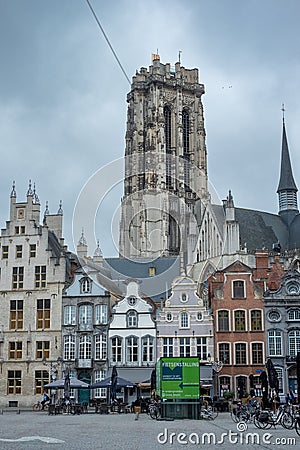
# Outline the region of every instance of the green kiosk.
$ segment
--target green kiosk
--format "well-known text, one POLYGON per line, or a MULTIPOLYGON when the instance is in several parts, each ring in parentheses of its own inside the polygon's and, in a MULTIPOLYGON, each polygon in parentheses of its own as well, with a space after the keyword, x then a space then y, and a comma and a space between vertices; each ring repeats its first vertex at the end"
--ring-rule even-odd
POLYGON ((200 368, 199 359, 195 357, 169 357, 165 357, 158 360, 156 367, 156 390, 161 399, 162 417, 188 419, 199 419, 200 377, 200 368))

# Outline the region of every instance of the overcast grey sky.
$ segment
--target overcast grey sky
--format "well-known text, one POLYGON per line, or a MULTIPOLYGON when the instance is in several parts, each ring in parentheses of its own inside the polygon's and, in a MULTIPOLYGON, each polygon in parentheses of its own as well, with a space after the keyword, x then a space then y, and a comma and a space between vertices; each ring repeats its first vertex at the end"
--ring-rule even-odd
MULTIPOLYGON (((300 69, 299 35, 300 5, 299 0, 156 0, 118 0, 114 1, 90 0, 129 78, 141 67, 148 67, 151 63, 151 53, 158 49, 162 63, 175 63, 181 50, 181 63, 187 68, 199 68, 201 82, 205 84, 206 92, 203 98, 207 139, 209 179, 222 200, 231 188, 236 206, 278 213, 277 192, 279 176, 282 124, 281 103, 285 102, 287 134, 296 183, 300 187, 300 98, 299 91, 300 69)), ((118 66, 89 9, 85 0, 0 0, 0 139, 1 145, 0 214, 1 228, 9 216, 9 198, 12 182, 16 181, 17 201, 25 201, 29 178, 35 181, 43 212, 48 199, 51 214, 57 212, 59 201, 63 200, 64 232, 68 246, 72 249, 72 216, 77 197, 85 183, 99 168, 124 154, 128 82, 118 66)), ((117 255, 109 236, 112 217, 119 204, 123 189, 120 185, 108 197, 97 220, 97 234, 105 256, 117 255)), ((92 254, 96 243, 89 242, 89 250, 92 254)))

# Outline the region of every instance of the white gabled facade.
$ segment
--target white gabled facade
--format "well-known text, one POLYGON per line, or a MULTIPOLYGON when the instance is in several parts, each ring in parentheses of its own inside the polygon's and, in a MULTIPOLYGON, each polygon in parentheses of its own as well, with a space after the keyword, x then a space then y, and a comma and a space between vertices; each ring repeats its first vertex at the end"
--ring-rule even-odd
POLYGON ((110 366, 117 366, 118 374, 121 377, 138 384, 150 379, 152 370, 155 366, 156 360, 155 343, 156 333, 154 317, 154 303, 150 300, 146 300, 140 297, 138 283, 132 281, 128 283, 126 296, 115 304, 112 309, 112 316, 109 331, 109 358, 110 366))

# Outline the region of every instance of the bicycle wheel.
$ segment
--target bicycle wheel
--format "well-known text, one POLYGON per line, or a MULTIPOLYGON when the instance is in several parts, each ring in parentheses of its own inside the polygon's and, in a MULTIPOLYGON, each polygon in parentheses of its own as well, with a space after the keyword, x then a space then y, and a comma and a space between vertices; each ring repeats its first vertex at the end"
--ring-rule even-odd
POLYGON ((41 410, 41 407, 40 403, 37 403, 33 405, 32 410, 36 412, 41 410))
POLYGON ((288 429, 292 429, 294 425, 294 420, 291 414, 285 411, 280 420, 281 425, 285 428, 288 429))
POLYGON ((232 409, 230 415, 231 413, 231 419, 236 423, 238 422, 237 413, 237 408, 233 408, 235 409, 232 409))
POLYGON ((151 408, 150 412, 150 416, 152 419, 156 419, 160 417, 160 413, 158 408, 156 407, 152 407, 154 408, 151 408))
POLYGON ((295 429, 296 433, 300 436, 300 417, 297 417, 295 420, 295 429))
POLYGON ((218 415, 218 411, 217 408, 216 408, 212 406, 209 406, 208 405, 207 410, 209 417, 210 420, 214 420, 218 415))

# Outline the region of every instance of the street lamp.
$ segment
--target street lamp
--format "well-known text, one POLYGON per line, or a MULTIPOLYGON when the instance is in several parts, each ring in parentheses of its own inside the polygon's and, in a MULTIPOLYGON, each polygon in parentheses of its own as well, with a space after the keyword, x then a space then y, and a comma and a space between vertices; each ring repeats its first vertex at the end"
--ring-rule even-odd
MULTIPOLYGON (((42 361, 43 365, 49 367, 50 376, 51 378, 51 382, 52 382, 56 381, 58 373, 58 366, 61 364, 62 358, 58 358, 57 361, 57 363, 53 363, 51 360, 50 364, 47 364, 47 361, 45 357, 43 357, 42 361)), ((56 391, 55 389, 51 389, 51 404, 53 405, 55 402, 55 395, 56 391)))

